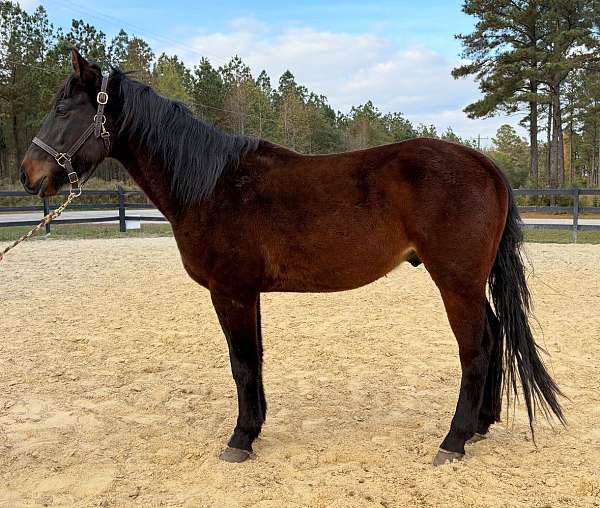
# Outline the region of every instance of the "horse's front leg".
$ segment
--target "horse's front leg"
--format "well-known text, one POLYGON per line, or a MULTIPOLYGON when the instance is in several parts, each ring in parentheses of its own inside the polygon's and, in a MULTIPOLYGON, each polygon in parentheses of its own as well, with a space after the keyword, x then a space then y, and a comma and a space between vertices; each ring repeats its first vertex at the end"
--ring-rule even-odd
POLYGON ((234 295, 229 290, 211 288, 212 301, 228 343, 232 373, 237 387, 238 403, 238 415, 237 424, 227 446, 221 455, 221 459, 230 462, 241 462, 247 459, 252 451, 252 443, 260 433, 265 418, 266 406, 262 392, 262 350, 257 326, 259 307, 259 292, 244 296, 234 295))

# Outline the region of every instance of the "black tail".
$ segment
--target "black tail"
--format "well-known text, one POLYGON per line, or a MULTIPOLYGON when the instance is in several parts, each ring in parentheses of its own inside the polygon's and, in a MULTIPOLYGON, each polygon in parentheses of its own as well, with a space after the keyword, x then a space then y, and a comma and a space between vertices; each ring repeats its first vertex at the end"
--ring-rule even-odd
POLYGON ((528 318, 530 311, 530 294, 527 284, 521 250, 523 236, 520 224, 520 217, 510 187, 507 182, 509 197, 509 208, 505 227, 489 280, 489 288, 499 323, 499 340, 504 342, 504 352, 500 346, 497 359, 502 363, 503 387, 507 396, 513 395, 517 398, 517 375, 520 381, 532 431, 536 410, 540 409, 548 420, 552 412, 564 426, 566 421, 557 397, 563 395, 548 372, 539 354, 540 348, 536 344, 529 325, 528 318))

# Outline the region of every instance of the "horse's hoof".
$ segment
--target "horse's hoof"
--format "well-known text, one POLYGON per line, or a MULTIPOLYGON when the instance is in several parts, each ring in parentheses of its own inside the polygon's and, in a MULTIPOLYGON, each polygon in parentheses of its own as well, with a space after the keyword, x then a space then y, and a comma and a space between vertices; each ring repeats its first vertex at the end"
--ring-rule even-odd
POLYGON ((466 441, 466 444, 473 444, 486 439, 487 437, 486 435, 478 433, 475 433, 470 439, 466 441))
POLYGON ((438 466, 456 461, 460 461, 464 456, 464 454, 448 451, 440 448, 433 460, 433 465, 438 466))
POLYGON ((240 463, 245 461, 250 458, 252 452, 245 450, 231 447, 227 447, 220 455, 220 459, 226 462, 235 463, 240 463))

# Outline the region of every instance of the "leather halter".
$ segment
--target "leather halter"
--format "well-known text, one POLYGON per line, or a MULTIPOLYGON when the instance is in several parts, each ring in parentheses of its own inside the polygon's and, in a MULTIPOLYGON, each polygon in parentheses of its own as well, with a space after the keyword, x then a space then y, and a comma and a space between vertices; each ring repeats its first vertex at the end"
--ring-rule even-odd
POLYGON ((72 187, 76 187, 80 189, 79 184, 79 178, 77 174, 73 169, 71 161, 72 158, 90 137, 93 133, 96 138, 101 138, 108 153, 110 149, 110 135, 105 126, 106 118, 104 114, 104 109, 108 101, 107 89, 109 76, 105 74, 102 78, 101 88, 97 95, 98 108, 91 124, 73 144, 67 152, 59 152, 37 137, 33 138, 32 143, 36 145, 54 158, 59 166, 63 167, 67 173, 68 180, 72 187))

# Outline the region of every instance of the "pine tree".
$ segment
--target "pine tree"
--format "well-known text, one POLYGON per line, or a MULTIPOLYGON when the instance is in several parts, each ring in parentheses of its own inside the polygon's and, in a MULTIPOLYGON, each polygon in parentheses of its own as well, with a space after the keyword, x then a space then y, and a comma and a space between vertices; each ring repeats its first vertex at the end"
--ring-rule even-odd
POLYGON ((543 39, 540 72, 540 81, 547 86, 552 112, 551 118, 552 132, 549 151, 548 180, 551 188, 564 184, 564 156, 562 110, 563 106, 561 98, 564 84, 575 70, 581 69, 598 60, 597 52, 600 47, 594 33, 594 10, 589 0, 549 0, 550 9, 543 18, 546 28, 546 34, 543 39))
POLYGON ((222 66, 219 70, 224 85, 225 93, 224 104, 225 108, 224 115, 226 124, 230 131, 243 135, 251 133, 257 130, 252 124, 253 116, 251 112, 253 99, 257 94, 257 87, 254 81, 249 67, 236 54, 226 65, 222 66))
POLYGON ((330 153, 340 151, 342 148, 341 139, 339 131, 336 127, 336 116, 335 112, 328 103, 327 98, 322 95, 318 95, 311 93, 306 104, 309 132, 309 145, 306 150, 310 153, 330 153))
POLYGON ((279 79, 279 85, 277 90, 274 95, 274 101, 278 116, 279 135, 277 140, 297 151, 308 151, 310 144, 310 132, 309 117, 305 102, 308 98, 308 91, 304 86, 298 85, 293 74, 287 69, 279 79))
POLYGON ((258 128, 256 134, 259 138, 267 137, 274 138, 276 135, 276 129, 277 123, 275 110, 273 103, 274 92, 272 88, 270 78, 265 70, 262 70, 256 80, 256 84, 259 93, 257 99, 254 109, 255 113, 258 117, 258 128))
POLYGON ((16 4, 9 2, 0 2, 0 117, 3 149, 6 153, 2 157, 4 166, 17 167, 32 137, 46 113, 47 105, 61 77, 60 70, 50 68, 48 72, 39 72, 52 61, 51 48, 56 42, 54 30, 43 7, 39 7, 30 15, 16 4))
POLYGON ((364 104, 352 108, 348 116, 347 125, 350 135, 350 143, 349 148, 354 149, 360 149, 384 144, 390 141, 383 116, 370 100, 364 104))
POLYGON ((460 34, 456 36, 462 43, 463 49, 462 57, 470 61, 454 69, 452 73, 455 78, 474 75, 483 94, 483 98, 464 108, 470 118, 483 118, 492 116, 499 112, 515 113, 525 104, 529 110, 524 120, 529 126, 530 164, 529 176, 532 181, 537 183, 539 174, 538 151, 538 105, 540 101, 540 46, 546 34, 547 28, 544 23, 544 17, 550 8, 548 0, 464 0, 463 9, 465 13, 477 18, 474 31, 469 35, 460 34))
POLYGON ((122 70, 131 72, 134 78, 144 83, 151 84, 152 76, 151 67, 155 56, 151 48, 143 39, 134 36, 128 39, 125 59, 121 63, 122 70))
POLYGON ((77 48, 80 53, 87 59, 97 63, 104 68, 108 67, 110 62, 107 50, 106 37, 105 33, 96 29, 94 26, 87 23, 82 20, 76 20, 72 20, 71 29, 64 37, 65 41, 72 47, 77 48))
POLYGON ((118 68, 123 68, 126 63, 129 43, 129 36, 122 28, 117 35, 112 40, 108 49, 108 56, 111 65, 118 68))
POLYGON ((186 68, 182 61, 179 60, 177 56, 169 56, 162 52, 153 68, 152 75, 152 84, 155 90, 160 94, 170 98, 187 104, 191 103, 192 80, 190 71, 186 68))
POLYGON ((214 68, 206 58, 202 58, 199 63, 194 69, 192 76, 191 92, 191 96, 194 111, 204 120, 209 123, 220 126, 224 125, 224 110, 225 86, 222 78, 218 71, 214 68))
POLYGON ((398 142, 417 137, 417 133, 410 121, 403 117, 401 113, 389 113, 384 115, 383 119, 385 127, 391 142, 398 142))

